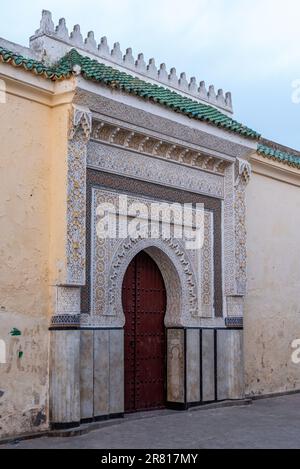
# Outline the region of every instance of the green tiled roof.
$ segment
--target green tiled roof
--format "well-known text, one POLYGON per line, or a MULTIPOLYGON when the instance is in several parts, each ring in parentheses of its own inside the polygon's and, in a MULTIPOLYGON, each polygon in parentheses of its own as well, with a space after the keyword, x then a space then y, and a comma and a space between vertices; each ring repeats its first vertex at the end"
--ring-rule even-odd
POLYGON ((264 145, 259 144, 258 147, 258 153, 267 158, 292 166, 296 168, 300 168, 300 156, 298 156, 285 152, 278 150, 272 149, 271 147, 264 145))
POLYGON ((257 139, 261 136, 257 132, 239 123, 211 106, 203 104, 161 86, 149 83, 125 73, 86 57, 81 56, 74 48, 60 61, 60 65, 64 67, 68 64, 71 70, 75 64, 80 65, 82 74, 84 78, 104 84, 113 88, 117 88, 127 93, 135 95, 147 100, 149 100, 171 109, 176 112, 184 114, 188 116, 240 134, 246 137, 257 139))
MULTIPOLYGON (((209 105, 203 104, 161 86, 149 83, 94 60, 88 57, 83 56, 73 49, 56 64, 56 66, 49 67, 41 62, 26 58, 0 47, 0 62, 8 63, 16 67, 20 67, 37 75, 42 76, 53 81, 68 79, 74 75, 74 66, 79 65, 81 69, 81 74, 85 79, 95 81, 102 84, 125 92, 153 102, 190 117, 239 134, 246 137, 254 139, 260 139, 260 134, 234 120, 213 107, 209 105)), ((262 156, 291 166, 300 169, 300 156, 295 155, 269 146, 264 144, 258 144, 257 152, 262 156)))
POLYGON ((234 120, 213 107, 209 105, 203 104, 161 86, 149 83, 94 60, 88 57, 81 56, 74 48, 64 57, 61 59, 55 67, 48 67, 44 64, 40 62, 25 58, 0 47, 0 60, 5 63, 9 63, 17 67, 21 67, 38 75, 43 76, 54 81, 68 78, 72 76, 74 64, 81 66, 81 74, 85 79, 95 81, 110 87, 119 89, 125 92, 156 103, 172 110, 190 117, 239 134, 245 137, 256 139, 260 139, 260 134, 234 120))
POLYGON ((63 79, 68 78, 72 76, 72 70, 64 68, 63 64, 55 67, 48 67, 41 62, 26 58, 20 55, 16 54, 1 47, 0 48, 0 62, 8 63, 16 67, 19 67, 31 72, 45 77, 54 81, 63 79))

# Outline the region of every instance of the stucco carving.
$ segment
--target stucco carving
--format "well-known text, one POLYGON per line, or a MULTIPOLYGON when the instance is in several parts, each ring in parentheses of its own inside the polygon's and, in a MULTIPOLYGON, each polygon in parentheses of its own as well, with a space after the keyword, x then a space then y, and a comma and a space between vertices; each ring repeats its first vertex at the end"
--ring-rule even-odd
POLYGON ((246 218, 245 195, 246 188, 251 176, 251 165, 247 161, 237 158, 235 165, 227 168, 225 172, 225 188, 224 211, 224 267, 225 293, 227 297, 233 297, 237 295, 244 296, 246 292, 247 274, 246 268, 247 262, 246 258, 247 254, 246 249, 246 218))
POLYGON ((204 216, 204 238, 203 247, 201 251, 201 276, 202 284, 201 288, 202 304, 202 310, 201 315, 204 317, 211 318, 214 314, 214 267, 213 258, 214 254, 213 237, 213 216, 212 212, 205 211, 204 216))
POLYGON ((222 175, 208 173, 195 168, 191 168, 181 165, 140 154, 138 155, 127 149, 127 150, 90 141, 88 155, 88 166, 95 169, 123 175, 164 185, 181 189, 185 189, 191 192, 204 194, 219 198, 223 198, 224 194, 224 179, 222 175))
POLYGON ((184 330, 169 329, 167 335, 167 398, 168 402, 184 403, 185 399, 185 357, 184 330))
POLYGON ((54 297, 54 305, 55 309, 53 317, 51 319, 51 325, 54 327, 63 327, 78 326, 80 323, 80 288, 74 287, 70 287, 58 286, 53 289, 54 297))
MULTIPOLYGON (((146 239, 131 239, 129 238, 120 245, 112 260, 111 267, 108 279, 108 304, 112 314, 115 316, 122 310, 122 300, 121 296, 123 279, 129 264, 134 257, 142 250, 149 248, 156 248, 164 254, 165 261, 172 265, 171 271, 174 276, 171 284, 168 278, 168 284, 166 285, 168 302, 165 322, 167 326, 174 325, 188 325, 192 317, 198 317, 198 301, 197 280, 191 264, 186 252, 179 240, 171 239, 165 240, 161 239, 157 240, 146 239), (172 287, 180 288, 180 296, 182 299, 180 303, 181 308, 176 305, 173 297, 174 291, 172 287)), ((152 257, 156 260, 156 251, 148 250, 152 257)), ((163 270, 161 275, 165 276, 163 270)), ((160 259, 158 259, 158 264, 160 263, 160 259)))
POLYGON ((91 134, 92 128, 92 113, 86 108, 78 106, 73 105, 73 109, 71 113, 70 118, 69 138, 71 141, 74 137, 77 131, 81 130, 83 133, 83 137, 86 143, 89 139, 91 134))
POLYGON ((68 287, 54 287, 55 293, 55 303, 56 307, 55 311, 55 315, 66 314, 75 315, 80 313, 80 288, 68 287))
POLYGON ((235 259, 236 269, 235 273, 236 285, 236 293, 239 295, 245 295, 246 291, 247 275, 247 260, 246 237, 247 236, 246 229, 246 209, 245 196, 246 188, 251 176, 251 166, 249 162, 237 158, 236 165, 235 198, 235 259))
POLYGON ((244 307, 244 300, 243 296, 234 296, 230 297, 227 297, 227 316, 230 317, 243 317, 244 307))
POLYGON ((90 136, 92 119, 91 113, 87 109, 74 106, 70 119, 69 139, 68 148, 68 175, 67 198, 68 202, 67 209, 67 283, 70 285, 84 285, 85 281, 85 247, 86 241, 85 237, 86 207, 86 174, 87 142, 90 136))
POLYGON ((236 185, 238 185, 241 183, 247 185, 251 177, 252 171, 251 165, 248 161, 237 158, 236 163, 236 185))
POLYGON ((232 295, 235 293, 235 226, 234 201, 234 166, 232 165, 226 169, 225 176, 225 187, 224 208, 223 231, 224 246, 223 247, 224 257, 223 274, 225 290, 225 296, 232 295))
POLYGON ((132 151, 145 154, 150 156, 159 157, 169 160, 215 173, 224 174, 225 168, 228 164, 228 162, 219 158, 205 155, 191 147, 185 146, 157 138, 149 134, 142 133, 135 130, 110 123, 95 121, 93 125, 91 138, 100 141, 105 142, 114 146, 126 148, 132 151))
MULTIPOLYGON (((201 315, 201 304, 199 295, 201 291, 201 279, 200 275, 201 263, 196 265, 192 255, 185 249, 184 240, 172 239, 140 239, 102 239, 97 236, 96 229, 97 218, 96 213, 96 207, 101 203, 110 203, 116 206, 118 194, 110 191, 99 189, 93 189, 92 262, 92 294, 91 320, 96 320, 103 325, 108 326, 117 325, 122 328, 124 321, 122 306, 122 283, 127 267, 136 254, 142 250, 146 250, 159 266, 165 281, 168 292, 168 301, 166 319, 166 325, 171 326, 195 324, 201 315)), ((130 196, 127 201, 130 204, 139 200, 146 204, 150 203, 149 199, 143 199, 130 196)), ((87 317, 82 319, 86 321, 87 317)))

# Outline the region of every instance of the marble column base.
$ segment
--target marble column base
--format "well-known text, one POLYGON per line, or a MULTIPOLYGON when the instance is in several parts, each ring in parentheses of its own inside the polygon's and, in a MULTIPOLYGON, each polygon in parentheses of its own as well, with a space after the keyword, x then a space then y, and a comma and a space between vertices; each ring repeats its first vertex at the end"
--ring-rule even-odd
POLYGON ((50 335, 50 420, 52 428, 67 428, 76 426, 80 424, 80 383, 79 376, 80 348, 80 330, 68 330, 62 329, 60 330, 51 330, 50 335))
POLYGON ((245 398, 244 383, 243 337, 243 329, 169 329, 167 335, 167 407, 181 409, 212 402, 228 400, 239 400, 245 398))

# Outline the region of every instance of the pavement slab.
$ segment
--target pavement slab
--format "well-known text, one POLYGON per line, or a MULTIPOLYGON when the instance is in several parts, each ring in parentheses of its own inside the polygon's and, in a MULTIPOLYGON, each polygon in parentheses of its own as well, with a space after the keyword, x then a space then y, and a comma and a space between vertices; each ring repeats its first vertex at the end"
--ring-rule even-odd
POLYGON ((300 449, 300 394, 287 396, 267 399, 257 400, 251 405, 182 412, 166 412, 134 418, 127 418, 121 423, 101 428, 84 435, 67 438, 45 437, 32 440, 25 440, 15 444, 0 445, 0 449, 146 449, 221 449, 225 448, 240 449, 300 449))

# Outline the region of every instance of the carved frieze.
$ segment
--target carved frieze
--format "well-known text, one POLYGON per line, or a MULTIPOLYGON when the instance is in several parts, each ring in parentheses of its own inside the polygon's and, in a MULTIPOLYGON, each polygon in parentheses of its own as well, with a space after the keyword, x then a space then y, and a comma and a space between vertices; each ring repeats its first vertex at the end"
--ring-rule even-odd
POLYGON ((194 149, 186 147, 181 144, 175 144, 150 135, 146 135, 141 132, 109 123, 95 121, 93 125, 91 138, 95 140, 107 143, 118 147, 130 149, 132 151, 181 163, 193 167, 219 174, 224 174, 225 168, 229 163, 225 160, 205 155, 194 149))
POLYGON ((142 180, 150 181, 154 183, 202 194, 208 195, 212 197, 223 198, 224 194, 224 177, 218 174, 214 174, 198 170, 194 168, 178 164, 171 164, 169 161, 155 158, 141 154, 136 154, 124 148, 119 148, 112 146, 108 146, 94 141, 90 141, 88 147, 88 166, 94 169, 142 180))

